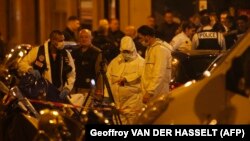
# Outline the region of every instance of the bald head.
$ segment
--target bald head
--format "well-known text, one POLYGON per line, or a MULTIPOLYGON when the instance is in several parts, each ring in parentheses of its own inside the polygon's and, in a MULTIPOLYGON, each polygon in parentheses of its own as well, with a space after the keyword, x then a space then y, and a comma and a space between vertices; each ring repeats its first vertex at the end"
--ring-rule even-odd
POLYGON ((86 29, 83 29, 79 31, 79 42, 80 46, 87 47, 91 45, 92 35, 90 30, 86 29))
POLYGON ((125 35, 132 37, 130 38, 135 38, 136 34, 136 28, 133 26, 127 26, 125 29, 125 35))
POLYGON ((99 27, 104 27, 102 28, 108 29, 109 27, 109 23, 107 19, 102 19, 100 20, 99 21, 99 27))

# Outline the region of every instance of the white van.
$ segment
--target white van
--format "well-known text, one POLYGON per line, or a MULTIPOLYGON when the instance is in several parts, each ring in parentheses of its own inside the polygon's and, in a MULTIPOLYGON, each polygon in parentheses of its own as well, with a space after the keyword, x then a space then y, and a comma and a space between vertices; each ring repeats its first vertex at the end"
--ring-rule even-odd
POLYGON ((174 90, 167 94, 158 96, 148 103, 146 108, 137 121, 136 124, 250 124, 250 102, 249 98, 250 90, 250 31, 248 31, 244 37, 225 55, 218 61, 213 64, 211 71, 204 72, 205 78, 199 81, 192 80, 186 83, 181 87, 174 90))

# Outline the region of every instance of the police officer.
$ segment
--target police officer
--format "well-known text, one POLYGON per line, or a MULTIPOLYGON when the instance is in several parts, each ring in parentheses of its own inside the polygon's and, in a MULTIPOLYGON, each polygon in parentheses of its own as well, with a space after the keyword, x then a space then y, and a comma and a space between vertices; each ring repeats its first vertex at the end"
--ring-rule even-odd
POLYGON ((225 40, 223 34, 219 32, 214 31, 212 25, 211 27, 210 22, 211 24, 209 16, 204 16, 200 18, 202 19, 201 20, 202 28, 198 33, 194 34, 192 41, 192 49, 197 49, 214 50, 224 50, 226 49, 225 40))

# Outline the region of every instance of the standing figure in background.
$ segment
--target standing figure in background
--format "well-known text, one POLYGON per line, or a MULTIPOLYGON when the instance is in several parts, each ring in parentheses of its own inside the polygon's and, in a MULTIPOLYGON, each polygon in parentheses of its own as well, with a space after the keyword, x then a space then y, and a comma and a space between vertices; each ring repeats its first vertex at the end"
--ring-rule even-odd
POLYGON ((237 35, 237 40, 239 40, 242 36, 243 38, 243 36, 247 31, 250 26, 248 22, 249 22, 248 18, 249 17, 245 15, 241 15, 236 19, 237 29, 237 33, 236 37, 237 35))
POLYGON ((174 20, 173 12, 169 10, 165 12, 164 17, 164 23, 160 24, 158 28, 158 31, 160 35, 159 36, 161 39, 169 43, 176 34, 177 31, 179 27, 179 24, 175 23, 174 20))
MULTIPOLYGON (((116 107, 119 109, 121 117, 122 124, 132 124, 135 119, 141 111, 141 109, 143 106, 142 99, 141 78, 144 66, 144 59, 138 54, 136 50, 135 45, 131 37, 127 36, 124 36, 121 41, 120 54, 115 58, 114 58, 108 66, 107 73, 107 77, 109 81, 111 88, 112 93, 115 101, 116 107)), ((109 94, 104 94, 107 95, 109 94)))
POLYGON ((80 22, 78 18, 75 16, 70 16, 67 21, 67 26, 64 30, 63 33, 65 37, 65 41, 72 41, 76 42, 77 41, 77 37, 76 35, 80 26, 80 22))
POLYGON ((114 18, 110 20, 109 24, 109 28, 108 37, 115 45, 118 49, 119 51, 120 43, 120 42, 122 38, 125 34, 120 30, 120 27, 118 19, 114 19, 114 18))

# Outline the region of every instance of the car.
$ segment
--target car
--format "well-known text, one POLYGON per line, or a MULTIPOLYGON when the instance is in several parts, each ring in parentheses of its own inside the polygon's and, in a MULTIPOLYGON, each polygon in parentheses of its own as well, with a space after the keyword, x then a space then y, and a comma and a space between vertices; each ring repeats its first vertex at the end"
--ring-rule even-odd
POLYGON ((183 51, 179 50, 181 51, 174 51, 172 54, 173 59, 172 60, 172 78, 170 84, 170 90, 172 90, 182 85, 191 80, 198 80, 203 77, 203 73, 216 58, 222 54, 226 52, 225 51, 219 50, 187 50, 183 51))
POLYGON ((204 78, 198 81, 194 80, 189 81, 180 87, 165 94, 160 94, 156 96, 149 102, 144 110, 140 115, 135 123, 138 124, 153 124, 174 125, 185 124, 200 125, 213 124, 211 125, 220 124, 236 125, 243 124, 250 124, 250 102, 249 98, 250 90, 250 41, 250 29, 230 50, 212 65, 212 67, 204 72, 204 78))

